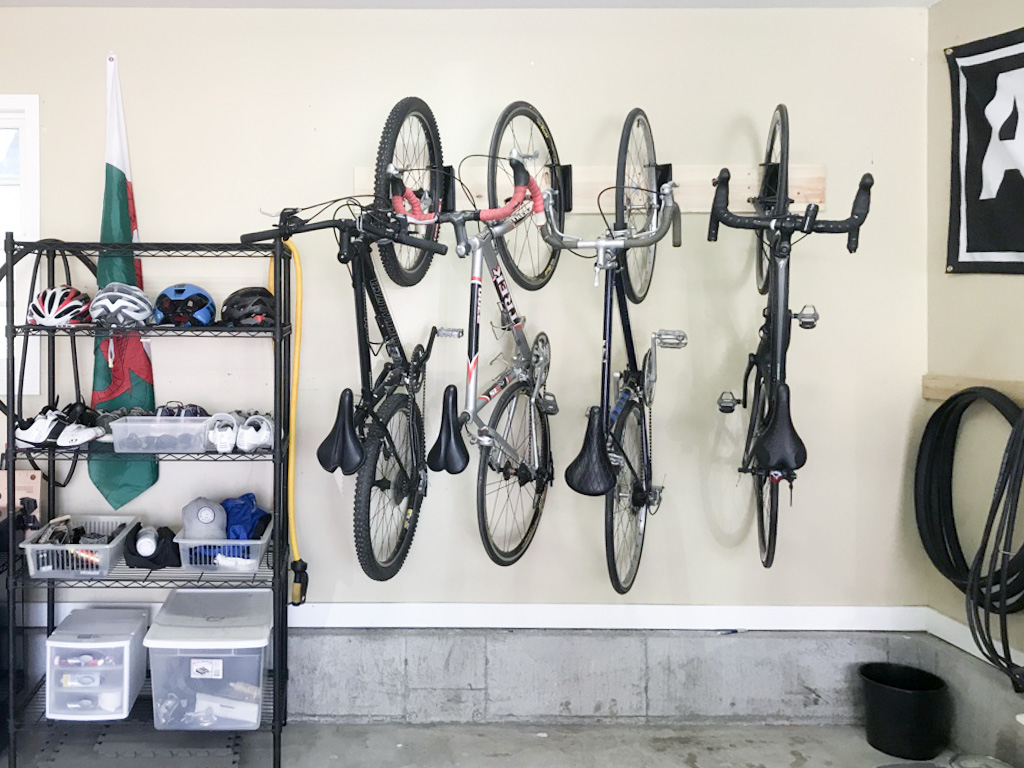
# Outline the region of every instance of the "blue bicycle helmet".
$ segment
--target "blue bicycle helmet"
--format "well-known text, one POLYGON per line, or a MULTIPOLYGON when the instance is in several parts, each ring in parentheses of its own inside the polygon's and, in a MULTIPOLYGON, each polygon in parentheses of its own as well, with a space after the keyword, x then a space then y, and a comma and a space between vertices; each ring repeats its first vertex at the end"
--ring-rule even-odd
POLYGON ((154 317, 156 324, 169 324, 177 326, 205 326, 214 322, 216 314, 216 306, 210 294, 200 287, 192 284, 175 284, 162 291, 156 299, 154 317))

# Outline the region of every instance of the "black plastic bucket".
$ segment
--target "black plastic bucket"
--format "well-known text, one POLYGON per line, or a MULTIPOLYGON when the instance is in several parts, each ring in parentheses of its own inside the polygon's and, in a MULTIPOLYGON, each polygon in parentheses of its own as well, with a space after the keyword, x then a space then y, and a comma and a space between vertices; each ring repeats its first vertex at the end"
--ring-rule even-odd
POLYGON ((893 756, 913 760, 926 760, 938 756, 948 745, 951 725, 951 709, 947 687, 942 679, 928 672, 907 666, 889 663, 879 662, 861 665, 860 670, 865 700, 867 741, 874 748, 893 756))

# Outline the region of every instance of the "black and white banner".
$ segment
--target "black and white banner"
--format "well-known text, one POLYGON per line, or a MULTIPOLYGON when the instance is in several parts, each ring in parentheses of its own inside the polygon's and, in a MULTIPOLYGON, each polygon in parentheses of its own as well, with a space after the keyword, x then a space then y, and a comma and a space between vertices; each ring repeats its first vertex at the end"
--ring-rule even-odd
POLYGON ((1024 29, 960 46, 946 51, 951 77, 953 112, 952 177, 947 272, 1024 273, 1024 114, 1024 33, 1024 29))

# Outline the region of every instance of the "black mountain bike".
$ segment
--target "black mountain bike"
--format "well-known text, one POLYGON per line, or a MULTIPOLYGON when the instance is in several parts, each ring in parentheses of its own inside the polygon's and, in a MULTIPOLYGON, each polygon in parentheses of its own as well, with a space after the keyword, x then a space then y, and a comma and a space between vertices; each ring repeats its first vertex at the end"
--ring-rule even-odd
POLYGON ((434 327, 425 347, 419 343, 407 355, 392 318, 370 256, 370 243, 386 241, 431 254, 445 254, 447 246, 408 235, 392 214, 368 207, 361 209, 358 218, 315 221, 302 219, 297 208, 282 211, 277 228, 241 236, 243 244, 270 239, 286 240, 295 234, 320 229, 336 229, 339 244, 338 261, 350 267, 354 293, 361 382, 361 399, 355 405, 351 388, 342 391, 335 424, 317 451, 318 462, 328 473, 340 468, 345 475, 357 474, 354 505, 354 536, 358 560, 367 577, 380 581, 390 579, 401 569, 413 540, 421 504, 427 492, 427 468, 422 410, 415 397, 423 388, 425 371, 436 336, 447 332, 434 327), (388 354, 380 373, 373 379, 371 367, 371 345, 366 304, 368 297, 382 340, 379 344, 388 354))
MULTIPOLYGON (((560 233, 555 218, 549 215, 542 228, 546 242, 563 249, 596 251, 596 277, 605 272, 601 405, 590 408, 583 448, 565 472, 566 483, 579 494, 605 497, 606 560, 610 579, 617 593, 627 593, 632 586, 639 568, 648 514, 654 514, 660 506, 663 488, 653 483, 650 417, 657 374, 656 348, 682 348, 687 343, 684 332, 663 330, 652 333, 651 346, 640 363, 634 344, 628 301, 639 302, 646 296, 651 281, 656 244, 673 228, 673 246, 680 246, 679 210, 674 200, 670 165, 657 165, 649 122, 643 110, 635 109, 626 118, 618 152, 615 194, 615 221, 603 238, 587 241, 560 233), (616 373, 616 390, 612 392, 612 367, 613 313, 617 305, 627 357, 626 370, 616 373)), ((551 191, 544 193, 546 211, 555 211, 551 191)))
POLYGON ((743 399, 737 399, 731 391, 724 391, 718 398, 719 411, 732 414, 738 404, 751 410, 740 472, 753 476, 760 555, 763 567, 771 567, 775 555, 778 519, 779 484, 786 480, 791 490, 797 471, 806 463, 807 451, 791 421, 790 390, 786 380, 786 359, 793 319, 804 329, 814 329, 820 316, 813 305, 805 305, 798 314, 789 310, 789 260, 795 234, 824 233, 848 233, 848 251, 857 251, 860 227, 868 216, 873 178, 869 173, 862 176, 849 218, 839 221, 817 220, 818 206, 811 203, 803 214, 789 213, 788 178, 789 132, 787 108, 780 104, 774 112, 761 173, 758 196, 750 200, 756 215, 736 215, 728 210, 730 172, 724 168, 714 183, 716 187, 707 239, 716 242, 720 223, 732 228, 756 230, 757 236, 756 271, 758 292, 768 295, 757 351, 749 355, 743 381, 743 399), (751 396, 748 401, 748 383, 752 373, 754 378, 751 396))

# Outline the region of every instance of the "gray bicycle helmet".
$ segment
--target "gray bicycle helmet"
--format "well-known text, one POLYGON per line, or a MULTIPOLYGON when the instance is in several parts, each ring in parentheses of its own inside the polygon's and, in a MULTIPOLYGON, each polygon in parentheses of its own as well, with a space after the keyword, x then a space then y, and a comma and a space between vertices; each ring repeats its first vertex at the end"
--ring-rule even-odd
POLYGON ((133 327, 145 325, 154 315, 154 305, 142 290, 134 286, 118 282, 112 282, 97 292, 90 307, 93 320, 96 324, 121 327, 133 327))

